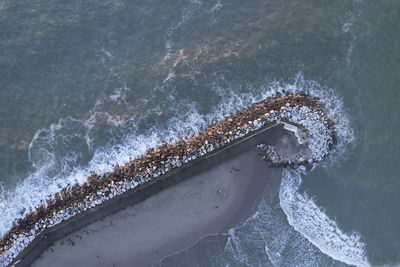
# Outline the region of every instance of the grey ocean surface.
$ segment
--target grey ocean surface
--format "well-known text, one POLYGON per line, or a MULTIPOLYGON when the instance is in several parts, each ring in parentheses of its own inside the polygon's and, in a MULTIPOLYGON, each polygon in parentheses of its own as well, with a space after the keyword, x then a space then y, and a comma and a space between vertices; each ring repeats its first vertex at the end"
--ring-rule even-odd
POLYGON ((80 1, 19 1, 3 0, 0 5, 0 233, 4 234, 14 218, 59 188, 76 181, 82 182, 91 171, 103 172, 111 169, 113 164, 125 162, 161 142, 192 134, 212 120, 221 118, 265 96, 275 88, 328 92, 344 104, 331 103, 338 115, 349 118, 349 125, 342 125, 349 138, 331 157, 310 172, 300 175, 285 172, 281 180, 268 188, 255 214, 244 223, 227 232, 228 242, 218 236, 206 237, 193 247, 164 259, 158 265, 209 266, 344 266, 348 263, 359 265, 400 265, 400 181, 399 96, 400 72, 400 1, 350 0, 333 1, 317 0, 282 0, 226 1, 222 0, 80 1), (315 231, 306 225, 312 221, 315 231))

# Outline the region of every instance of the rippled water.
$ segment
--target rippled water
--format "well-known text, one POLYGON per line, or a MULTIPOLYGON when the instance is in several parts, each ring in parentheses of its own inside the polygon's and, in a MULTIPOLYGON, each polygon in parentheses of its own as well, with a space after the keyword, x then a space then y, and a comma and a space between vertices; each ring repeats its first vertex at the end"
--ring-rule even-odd
POLYGON ((392 0, 292 1, 288 0, 244 1, 203 0, 155 1, 38 1, 20 2, 5 0, 0 5, 0 233, 5 233, 14 218, 59 188, 75 181, 83 181, 92 170, 100 173, 111 169, 113 164, 125 162, 160 142, 195 133, 213 119, 219 118, 270 94, 276 87, 297 90, 304 88, 328 97, 332 116, 342 123, 343 141, 330 158, 306 174, 285 174, 279 182, 273 180, 254 216, 225 235, 205 239, 185 254, 186 265, 195 260, 200 250, 204 264, 239 266, 291 265, 398 264, 400 247, 400 222, 398 165, 400 144, 397 135, 399 119, 398 113, 400 57, 400 2, 392 0), (316 233, 305 227, 311 222, 315 223, 316 233))

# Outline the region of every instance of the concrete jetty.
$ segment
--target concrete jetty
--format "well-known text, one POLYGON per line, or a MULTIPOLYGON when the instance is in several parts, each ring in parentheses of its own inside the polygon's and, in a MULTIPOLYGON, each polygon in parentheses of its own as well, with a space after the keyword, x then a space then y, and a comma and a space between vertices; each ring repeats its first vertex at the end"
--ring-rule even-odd
POLYGON ((308 164, 322 160, 333 146, 335 139, 335 126, 331 118, 328 118, 322 103, 316 98, 303 94, 278 95, 273 98, 267 98, 218 122, 214 122, 195 136, 183 138, 172 144, 164 142, 158 147, 150 150, 142 156, 122 166, 115 166, 114 171, 100 175, 93 173, 85 183, 68 186, 14 222, 13 226, 0 241, 0 264, 5 265, 15 262, 30 262, 55 240, 88 224, 132 204, 136 203, 161 190, 215 165, 231 157, 258 145, 262 156, 277 165, 308 164), (293 140, 281 140, 280 144, 290 145, 290 150, 278 145, 281 136, 288 131, 292 133, 293 140))
MULTIPOLYGON (((113 198, 64 222, 47 229, 36 237, 23 251, 14 261, 19 263, 15 266, 29 266, 54 242, 90 224, 129 206, 137 203, 159 192, 168 187, 180 182, 221 163, 237 155, 253 149, 260 143, 266 143, 280 148, 283 152, 285 145, 282 141, 282 136, 288 136, 288 132, 282 123, 274 122, 263 127, 254 132, 249 135, 236 140, 225 146, 179 167, 168 173, 151 180, 131 190, 113 198)), ((294 147, 290 146, 291 153, 299 153, 305 146, 292 141, 291 144, 298 144, 294 147)), ((297 140, 293 133, 291 140, 297 140)))

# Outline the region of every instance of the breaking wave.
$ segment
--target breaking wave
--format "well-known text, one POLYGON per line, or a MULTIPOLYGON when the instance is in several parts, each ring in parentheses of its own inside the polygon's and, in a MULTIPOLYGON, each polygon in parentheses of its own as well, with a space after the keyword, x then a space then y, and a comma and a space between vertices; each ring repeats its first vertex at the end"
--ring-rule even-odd
POLYGON ((329 218, 323 210, 316 204, 314 200, 305 193, 300 194, 299 189, 301 182, 301 172, 287 169, 283 171, 283 177, 279 193, 280 205, 287 217, 289 224, 293 226, 295 230, 299 232, 324 253, 337 260, 349 264, 359 266, 370 266, 365 253, 365 245, 361 240, 360 234, 355 232, 351 233, 346 233, 341 230, 334 220, 329 218))
POLYGON ((287 223, 285 214, 280 207, 276 204, 274 199, 272 202, 269 195, 278 193, 279 183, 274 191, 268 190, 269 196, 265 196, 259 205, 256 213, 241 225, 229 231, 228 235, 228 239, 223 256, 225 262, 229 263, 229 266, 346 266, 339 262, 320 252, 320 250, 312 244, 300 233, 287 223))

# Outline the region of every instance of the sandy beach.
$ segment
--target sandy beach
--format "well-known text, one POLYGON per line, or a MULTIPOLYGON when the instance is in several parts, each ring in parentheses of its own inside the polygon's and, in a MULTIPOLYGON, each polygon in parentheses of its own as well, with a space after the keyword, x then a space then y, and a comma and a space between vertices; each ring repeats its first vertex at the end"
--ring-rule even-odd
POLYGON ((268 163, 257 158, 255 151, 252 150, 227 161, 209 170, 171 187, 153 196, 138 204, 125 209, 92 224, 76 232, 57 242, 43 253, 33 266, 148 266, 157 262, 164 257, 195 244, 201 237, 212 234, 225 232, 240 223, 250 215, 255 204, 260 199, 270 175, 281 175, 281 169, 272 168, 268 163))

